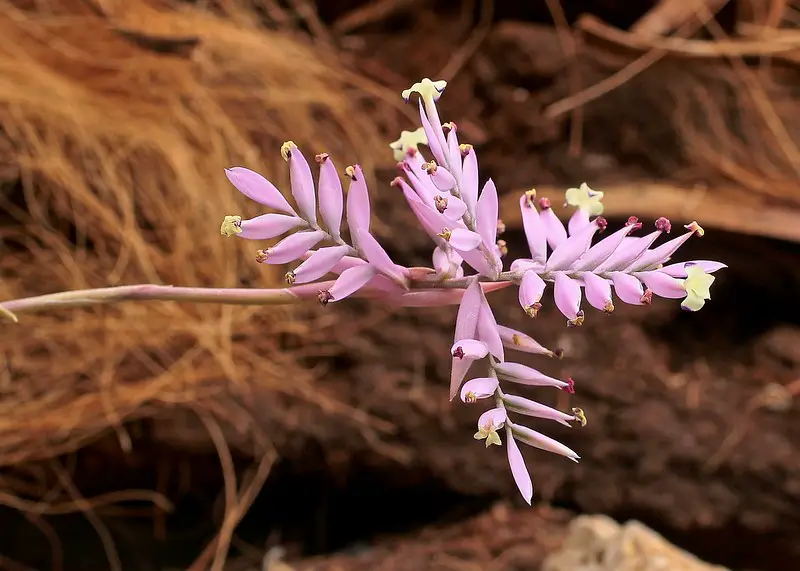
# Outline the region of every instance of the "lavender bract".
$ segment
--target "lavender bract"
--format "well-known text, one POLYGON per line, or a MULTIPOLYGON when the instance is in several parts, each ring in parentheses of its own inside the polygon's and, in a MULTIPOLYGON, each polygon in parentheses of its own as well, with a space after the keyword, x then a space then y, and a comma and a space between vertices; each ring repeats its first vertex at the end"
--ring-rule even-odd
POLYGON ((502 428, 512 475, 524 499, 530 504, 534 490, 518 442, 578 461, 578 453, 556 441, 511 419, 510 414, 586 426, 586 415, 577 407, 566 413, 507 391, 516 386, 542 387, 574 393, 574 380, 553 378, 533 368, 508 359, 507 350, 561 358, 561 350, 549 350, 527 334, 498 324, 486 294, 516 284, 521 308, 532 319, 542 310, 547 289, 552 287, 553 303, 571 328, 585 321, 584 302, 599 312, 614 312, 614 298, 633 305, 649 305, 653 296, 682 299, 681 307, 692 312, 701 309, 709 298, 714 272, 727 266, 718 262, 703 260, 665 264, 690 237, 704 234, 697 221, 687 224, 683 234, 654 247, 661 235, 672 233, 672 224, 665 218, 656 219, 653 231, 642 236, 633 235, 644 227, 635 216, 600 240, 597 236, 607 231, 601 193, 584 184, 566 191, 565 203, 575 209, 566 227, 552 210, 550 200, 529 190, 520 197, 519 205, 530 257, 515 260, 504 271, 505 242, 496 238, 506 227, 498 218, 498 191, 490 178, 481 188, 477 157, 472 145, 459 143, 455 123, 441 123, 436 105, 447 83, 424 79, 401 94, 405 100, 418 99, 421 128, 405 132, 390 145, 402 175, 391 183, 402 192, 421 227, 433 240, 432 268, 406 268, 395 263, 370 231, 369 191, 359 165, 343 169, 350 181, 346 199, 334 164, 326 152, 315 157, 320 166, 317 185, 306 159, 294 143, 286 142, 280 150, 290 169, 294 209, 268 180, 240 166, 225 171, 230 182, 247 197, 276 211, 246 221, 237 216, 225 216, 220 233, 247 239, 270 239, 290 233, 275 245, 256 253, 257 262, 270 264, 301 263, 285 275, 289 284, 307 284, 289 289, 301 296, 312 292, 313 282, 332 272, 339 277, 319 288, 318 299, 324 306, 359 293, 408 308, 459 304, 451 353, 450 400, 458 396, 467 405, 487 400, 493 405, 479 416, 475 437, 487 446, 503 446, 502 428), (349 243, 340 231, 343 217, 347 220, 349 243), (433 158, 426 160, 419 146, 426 144, 433 158), (480 373, 469 375, 480 364, 480 373))

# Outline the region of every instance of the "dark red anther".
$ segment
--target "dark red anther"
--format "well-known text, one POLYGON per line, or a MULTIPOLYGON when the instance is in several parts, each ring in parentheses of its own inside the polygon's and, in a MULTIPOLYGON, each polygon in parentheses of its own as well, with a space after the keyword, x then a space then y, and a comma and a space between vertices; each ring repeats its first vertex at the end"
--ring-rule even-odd
POLYGON ((318 299, 320 303, 325 307, 330 301, 334 299, 328 290, 323 290, 318 292, 318 299))
POLYGON ((638 217, 634 216, 630 216, 628 220, 625 225, 627 226, 631 226, 633 227, 632 231, 639 230, 642 226, 643 225, 639 222, 638 217))
POLYGON ((597 217, 594 221, 597 226, 598 226, 599 230, 599 232, 601 232, 605 231, 608 225, 608 224, 607 220, 603 217, 597 217))
POLYGON ((653 293, 650 289, 646 289, 640 300, 643 305, 649 305, 652 303, 653 293))
POLYGON ((660 217, 655 221, 655 226, 657 230, 667 233, 671 233, 671 222, 665 217, 660 217))
POLYGON ((567 379, 567 381, 568 385, 566 389, 568 393, 573 394, 575 394, 575 382, 571 377, 567 379))
POLYGON ((465 354, 462 348, 462 347, 459 346, 454 350, 452 354, 454 358, 463 359, 465 356, 465 354))
POLYGON ((538 199, 538 204, 539 208, 543 210, 551 208, 551 202, 549 198, 545 197, 542 197, 538 199))

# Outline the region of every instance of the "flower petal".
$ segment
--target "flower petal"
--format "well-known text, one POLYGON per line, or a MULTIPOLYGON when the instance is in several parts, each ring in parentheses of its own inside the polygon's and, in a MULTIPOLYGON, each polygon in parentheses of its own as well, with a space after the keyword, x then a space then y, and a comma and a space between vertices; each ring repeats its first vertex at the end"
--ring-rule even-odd
POLYGON ((486 411, 478 418, 478 425, 479 429, 493 428, 496 430, 503 427, 507 420, 507 414, 505 408, 501 407, 497 407, 486 411))
POLYGON ((407 280, 403 273, 373 236, 367 230, 359 229, 356 232, 357 242, 360 249, 370 264, 378 271, 399 284, 406 284, 407 280))
POLYGON ((544 264, 547 257, 547 243, 545 226, 538 212, 534 203, 535 192, 531 191, 522 195, 520 199, 520 208, 524 231, 531 255, 534 261, 544 264))
MULTIPOLYGON (((477 280, 473 280, 471 284, 466 289, 461 300, 456 320, 454 343, 466 339, 474 339, 477 332, 478 321, 483 295, 480 284, 477 280)), ((450 401, 454 398, 463 379, 474 360, 467 358, 459 359, 454 357, 451 366, 450 401)))
POLYGON ((662 233, 662 231, 658 230, 643 237, 625 237, 619 247, 602 263, 597 266, 596 272, 605 272, 622 270, 629 267, 637 260, 642 257, 647 250, 662 233))
POLYGON ((350 256, 344 256, 331 270, 332 273, 341 274, 345 270, 357 266, 366 265, 369 263, 361 258, 350 256))
POLYGON ((539 200, 539 204, 541 209, 539 214, 544 228, 547 242, 553 250, 567 240, 568 236, 563 224, 551 208, 549 200, 544 198, 539 200))
POLYGON ((581 288, 579 282, 562 272, 556 272, 554 279, 554 298, 556 306, 567 319, 570 325, 580 325, 583 319, 580 307, 582 296, 581 288))
POLYGON ((546 284, 538 274, 533 270, 529 270, 524 273, 520 283, 518 294, 520 305, 529 317, 536 317, 541 306, 540 301, 546 288, 546 284))
POLYGON ((660 271, 646 271, 634 274, 635 277, 644 283, 646 287, 656 295, 665 298, 677 299, 686 296, 686 291, 683 285, 683 280, 672 277, 660 271))
POLYGON ((409 205, 423 228, 434 241, 437 245, 445 241, 440 234, 449 226, 453 224, 437 211, 421 202, 417 202, 409 200, 409 205))
POLYGON ((372 266, 368 264, 353 267, 343 271, 332 287, 327 291, 330 297, 329 301, 334 302, 343 300, 365 286, 376 274, 376 269, 372 266))
POLYGON ((696 260, 694 261, 680 262, 668 265, 660 269, 661 272, 676 278, 687 278, 687 268, 695 265, 701 267, 705 273, 711 274, 721 269, 727 268, 728 266, 719 262, 703 260, 696 260))
POLYGON ((461 359, 466 358, 474 359, 475 360, 484 358, 488 353, 488 348, 486 344, 481 341, 474 339, 464 339, 454 343, 451 349, 451 355, 455 358, 461 359))
POLYGON ((458 393, 458 389, 469 370, 475 359, 467 358, 460 359, 453 357, 451 364, 450 393, 450 400, 452 401, 458 393))
POLYGON ((605 227, 605 219, 597 218, 588 224, 575 234, 571 236, 554 249, 547 261, 545 268, 548 271, 564 270, 569 267, 585 253, 590 248, 593 237, 600 229, 605 227))
POLYGON ((475 216, 477 206, 479 185, 479 177, 477 157, 474 149, 470 146, 467 150, 467 154, 464 157, 462 165, 462 178, 461 197, 467 206, 470 213, 475 216))
POLYGON ((291 189, 299 210, 302 217, 312 223, 316 223, 317 219, 316 212, 316 200, 314 182, 311 170, 309 165, 301 151, 292 143, 291 147, 288 151, 290 174, 291 189))
POLYGON ((345 169, 351 180, 347 195, 346 212, 348 225, 351 235, 357 243, 357 235, 358 230, 363 230, 369 233, 371 211, 368 190, 365 178, 360 166, 356 165, 345 169))
POLYGON ((625 270, 632 271, 639 271, 646 270, 664 263, 691 237, 696 233, 702 235, 702 229, 694 223, 687 226, 689 231, 651 250, 647 251, 625 270))
POLYGON ((446 207, 443 214, 446 219, 450 221, 460 221, 467 211, 467 206, 463 201, 452 195, 444 197, 439 197, 440 200, 446 201, 446 207))
POLYGON ((501 361, 504 360, 504 351, 496 320, 486 298, 481 291, 483 298, 482 305, 479 314, 477 329, 478 338, 486 345, 493 356, 501 361))
POLYGON ((609 313, 614 310, 611 292, 611 284, 608 280, 590 272, 585 272, 582 276, 585 288, 585 296, 590 305, 599 310, 609 313))
POLYGON ((524 500, 531 506, 533 494, 533 484, 520 450, 513 436, 511 429, 507 425, 506 430, 506 442, 507 456, 511 472, 515 482, 524 500))
POLYGON ((569 236, 573 236, 579 232, 590 223, 590 216, 588 211, 580 208, 578 208, 569 219, 568 224, 568 230, 569 236))
POLYGON ((349 250, 349 245, 321 248, 314 253, 292 272, 290 272, 292 283, 301 284, 311 282, 320 278, 331 271, 344 257, 349 250))
POLYGON ((233 167, 224 169, 226 176, 233 186, 248 198, 265 206, 291 215, 296 216, 295 212, 286 199, 276 187, 269 181, 259 174, 249 169, 242 167, 233 167))
POLYGON ((588 249, 572 266, 577 271, 593 270, 608 259, 621 245, 626 237, 635 229, 635 225, 625 225, 614 233, 599 241, 588 249))
POLYGON ((298 259, 325 238, 325 233, 321 231, 305 231, 292 234, 285 238, 273 247, 266 250, 264 262, 268 264, 284 264, 298 259))
POLYGON ((498 324, 498 329, 502 341, 505 347, 511 349, 527 353, 545 355, 552 357, 556 355, 556 352, 550 350, 540 344, 531 337, 524 333, 498 324))
POLYGON ((445 278, 448 277, 454 277, 456 270, 460 267, 462 260, 458 254, 450 248, 446 250, 439 246, 433 250, 432 260, 434 269, 436 270, 437 276, 445 278))
POLYGON ((456 320, 454 342, 466 339, 474 339, 476 334, 479 315, 482 306, 483 294, 478 280, 474 280, 466 289, 461 300, 456 320))
POLYGON ((461 400, 466 403, 473 403, 477 400, 492 397, 499 384, 497 378, 485 377, 472 379, 466 382, 462 387, 460 395, 461 400))
POLYGON ((518 363, 508 362, 495 364, 495 369, 497 373, 502 379, 519 384, 530 386, 547 386, 561 389, 565 389, 569 387, 569 383, 546 375, 535 369, 518 363))
POLYGON ((427 168, 431 181, 436 188, 442 192, 449 192, 457 186, 455 179, 448 169, 441 165, 437 165, 433 168, 427 168))
POLYGON ((466 251, 468 252, 477 249, 481 243, 481 237, 478 233, 462 228, 456 228, 450 231, 449 235, 450 236, 444 239, 449 242, 454 249, 461 251, 466 251))
POLYGON ((455 248, 466 263, 480 274, 488 277, 493 280, 497 279, 501 270, 491 265, 484 254, 480 249, 466 250, 455 248))
POLYGON ((497 242, 498 201, 498 197, 495 184, 490 178, 484 185, 477 203, 476 216, 477 220, 476 222, 477 230, 486 246, 492 246, 497 242))
POLYGON ((239 225, 242 231, 236 234, 239 238, 250 239, 271 239, 306 224, 304 220, 299 217, 273 213, 269 213, 247 220, 243 220, 239 225))
POLYGON ((514 395, 505 394, 502 399, 504 404, 509 412, 515 413, 538 418, 553 420, 566 426, 570 427, 569 421, 575 420, 575 416, 571 415, 529 399, 514 395))
MULTIPOLYGON (((444 136, 441 125, 439 121, 438 115, 429 117, 426 112, 426 108, 423 104, 423 97, 419 98, 419 110, 421 122, 428 141, 428 146, 436 161, 440 164, 447 164, 441 142, 444 136)), ((433 109, 435 112, 435 105, 431 105, 433 109)))
POLYGON ((343 212, 343 191, 340 179, 333 162, 326 153, 317 157, 320 164, 319 186, 318 190, 319 198, 319 207, 322 218, 330 234, 337 239, 340 237, 340 230, 343 212))
POLYGON ((615 294, 625 303, 636 305, 641 305, 645 304, 644 294, 644 290, 641 282, 631 275, 620 272, 611 272, 610 277, 613 283, 615 294))
POLYGON ((577 453, 566 446, 549 437, 527 427, 508 422, 510 428, 514 438, 524 443, 542 450, 550 452, 564 456, 576 462, 580 459, 577 453))

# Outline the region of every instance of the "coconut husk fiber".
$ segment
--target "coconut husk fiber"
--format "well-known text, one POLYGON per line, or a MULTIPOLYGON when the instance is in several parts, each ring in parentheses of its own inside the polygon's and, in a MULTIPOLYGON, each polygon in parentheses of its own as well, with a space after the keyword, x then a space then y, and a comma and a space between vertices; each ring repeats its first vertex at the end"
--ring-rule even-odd
MULTIPOLYGON (((171 7, 135 0, 114 3, 56 0, 43 3, 0 1, 0 167, 2 205, 0 299, 72 289, 141 282, 222 287, 242 285, 268 287, 283 283, 283 270, 256 266, 251 246, 219 236, 220 217, 235 211, 249 217, 259 212, 224 179, 223 167, 246 164, 288 189, 288 170, 278 151, 288 137, 312 153, 325 151, 345 162, 360 162, 371 179, 380 160, 390 160, 387 133, 394 133, 400 97, 348 71, 322 39, 297 32, 297 17, 287 22, 231 0, 220 4, 214 13, 182 4, 171 7), (372 110, 368 119, 359 111, 366 105, 372 110)), ((236 309, 163 303, 144 306, 131 305, 25 318, 23 326, 0 328, 0 469, 57 458, 111 431, 123 451, 131 448, 130 422, 166 414, 173 421, 172 439, 186 446, 199 439, 246 449, 251 456, 267 457, 271 449, 266 428, 253 411, 282 398, 306 399, 333 417, 355 423, 368 431, 386 427, 315 389, 313 380, 325 372, 309 368, 307 359, 336 352, 328 340, 332 321, 316 319, 300 308, 236 309)), ((0 487, 39 500, 47 492, 26 478, 8 477, 0 487)), ((62 485, 62 493, 47 494, 47 503, 68 512, 70 495, 62 485)), ((47 512, 2 492, 0 503, 47 512)), ((298 423, 286 414, 279 425, 298 423)))

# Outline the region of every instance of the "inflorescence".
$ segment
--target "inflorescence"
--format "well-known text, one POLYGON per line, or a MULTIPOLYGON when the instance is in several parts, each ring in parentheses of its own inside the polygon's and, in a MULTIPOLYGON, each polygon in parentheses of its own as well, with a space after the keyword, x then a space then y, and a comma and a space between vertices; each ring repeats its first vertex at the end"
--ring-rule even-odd
POLYGON ((316 185, 308 161, 293 142, 284 143, 280 152, 289 165, 294 208, 274 185, 255 172, 239 166, 225 170, 228 179, 242 194, 274 211, 245 221, 240 216, 226 216, 221 227, 222 235, 262 241, 289 234, 272 247, 256 251, 257 262, 271 264, 301 263, 285 275, 289 285, 311 284, 331 273, 339 276, 332 284, 313 293, 324 306, 357 294, 405 306, 434 306, 459 303, 451 355, 450 396, 470 405, 486 399, 493 406, 480 415, 474 437, 489 446, 505 444, 512 475, 524 499, 530 504, 534 489, 517 442, 578 460, 578 454, 563 444, 512 419, 512 414, 586 426, 586 414, 577 407, 567 413, 505 391, 524 384, 574 392, 574 381, 550 377, 533 368, 506 359, 506 350, 560 358, 562 352, 544 347, 527 334, 498 324, 486 294, 511 284, 518 287, 520 308, 530 317, 538 316, 547 287, 552 285, 554 304, 572 328, 584 323, 583 300, 604 314, 613 312, 615 298, 627 304, 648 305, 654 296, 682 299, 681 308, 697 312, 710 297, 712 273, 727 266, 718 262, 701 260, 666 264, 678 248, 694 235, 704 235, 698 222, 690 222, 681 235, 655 246, 657 239, 673 230, 669 219, 656 219, 653 230, 642 236, 634 236, 644 225, 634 216, 621 228, 605 236, 608 222, 603 218, 602 194, 585 184, 566 190, 566 204, 576 209, 565 226, 552 210, 550 200, 529 190, 520 197, 519 204, 530 256, 504 264, 508 246, 498 237, 506 228, 498 216, 498 192, 491 178, 480 187, 477 157, 473 146, 458 141, 456 124, 441 122, 436 104, 447 83, 425 79, 403 92, 405 101, 418 100, 421 128, 405 132, 390 146, 402 175, 390 183, 402 192, 420 225, 434 243, 431 268, 407 268, 395 263, 370 231, 370 200, 365 178, 359 165, 343 169, 350 182, 346 196, 332 159, 325 152, 314 157, 320 168, 316 185), (346 215, 348 237, 342 235, 342 221, 346 215), (483 368, 480 374, 470 375, 479 361, 483 368), (425 157, 419 146, 426 145, 430 156, 425 157))

